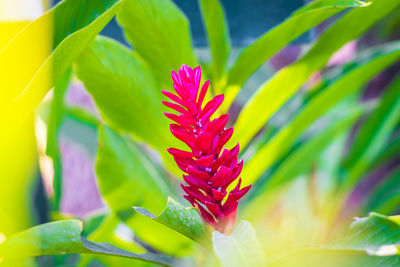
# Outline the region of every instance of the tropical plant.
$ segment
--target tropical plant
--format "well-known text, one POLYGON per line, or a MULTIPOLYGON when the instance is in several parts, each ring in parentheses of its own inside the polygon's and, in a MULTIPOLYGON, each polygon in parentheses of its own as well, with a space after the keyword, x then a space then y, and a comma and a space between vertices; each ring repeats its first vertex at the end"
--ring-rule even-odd
POLYGON ((30 258, 39 256, 39 264, 87 266, 93 264, 132 266, 164 265, 177 266, 397 266, 400 259, 400 218, 394 215, 400 208, 398 164, 392 163, 399 154, 400 76, 390 73, 391 82, 384 82, 382 95, 370 102, 361 99, 366 87, 400 60, 400 42, 391 40, 360 48, 349 61, 331 66, 332 56, 348 43, 361 38, 374 29, 386 29, 397 22, 400 0, 315 0, 297 10, 284 21, 265 33, 234 57, 223 8, 219 0, 198 0, 207 34, 211 60, 202 63, 192 45, 188 19, 171 0, 94 0, 65 0, 19 31, 0 51, 0 78, 7 92, 0 98, 2 131, 0 148, 5 156, 26 122, 35 119, 39 162, 45 179, 44 163, 51 161, 52 179, 48 196, 51 221, 22 231, 26 226, 7 231, 7 210, 0 212, 0 263, 12 266, 36 264, 30 258), (82 145, 96 154, 95 168, 97 185, 106 208, 79 220, 62 212, 62 203, 66 191, 60 134, 70 121, 93 134, 82 145), (298 37, 330 19, 330 23, 295 61, 266 77, 259 70, 264 64, 298 37), (79 80, 94 101, 98 112, 67 104, 67 91, 79 80), (98 35, 114 15, 132 49, 112 39, 98 35), (25 44, 30 37, 48 32, 52 25, 53 34, 44 53, 38 54, 25 44), (395 166, 375 180, 369 176, 388 165, 395 166), (249 88, 249 80, 263 78, 257 89, 249 88), (94 148, 88 148, 94 134, 99 139, 94 148), (359 190, 363 190, 361 201, 353 201, 359 190), (44 135, 45 143, 40 151, 40 140, 44 135), (168 108, 178 111, 178 115, 169 113, 168 108), (169 118, 176 123, 169 126, 169 118), (310 82, 318 76, 318 82, 310 82))

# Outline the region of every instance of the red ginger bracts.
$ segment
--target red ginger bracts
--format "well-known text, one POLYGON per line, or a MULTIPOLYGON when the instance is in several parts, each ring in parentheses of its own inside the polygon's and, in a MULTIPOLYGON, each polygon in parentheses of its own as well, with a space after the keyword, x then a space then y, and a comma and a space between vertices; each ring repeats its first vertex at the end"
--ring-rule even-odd
POLYGON ((235 187, 226 198, 228 186, 239 178, 243 165, 243 161, 238 162, 239 144, 230 150, 226 149, 221 152, 224 146, 233 134, 233 128, 225 129, 229 116, 225 114, 211 121, 210 119, 224 100, 224 95, 217 95, 202 108, 202 104, 208 89, 210 81, 206 81, 199 92, 201 73, 201 67, 191 68, 183 64, 178 73, 172 71, 173 86, 177 94, 162 90, 163 94, 175 103, 162 101, 164 105, 180 113, 179 115, 164 113, 167 117, 177 124, 170 124, 170 130, 175 137, 182 141, 190 148, 191 152, 183 151, 172 147, 167 151, 172 154, 179 168, 187 174, 182 176, 187 185, 180 184, 187 195, 183 195, 194 207, 198 208, 204 221, 211 225, 217 230, 223 233, 229 233, 235 225, 237 214, 238 201, 249 191, 251 185, 240 190, 241 178, 235 187))

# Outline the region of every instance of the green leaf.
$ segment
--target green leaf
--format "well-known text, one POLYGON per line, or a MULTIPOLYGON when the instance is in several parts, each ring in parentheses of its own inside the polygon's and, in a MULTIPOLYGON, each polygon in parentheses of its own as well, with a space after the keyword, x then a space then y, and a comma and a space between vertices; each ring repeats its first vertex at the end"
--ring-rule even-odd
POLYGON ((387 216, 376 213, 371 213, 368 217, 359 219, 351 224, 349 232, 344 239, 330 246, 330 248, 359 250, 363 250, 372 255, 381 255, 383 256, 400 255, 400 250, 390 250, 390 245, 395 247, 399 245, 400 237, 400 216, 387 216), (387 252, 384 252, 385 248, 387 252))
POLYGON ((236 123, 235 130, 238 136, 232 139, 230 144, 234 144, 238 141, 244 147, 277 110, 305 83, 310 75, 324 67, 330 58, 332 54, 340 48, 346 43, 358 37, 383 17, 400 5, 400 0, 389 1, 381 0, 373 0, 371 5, 353 10, 340 19, 323 33, 308 52, 300 59, 296 62, 281 70, 261 86, 246 104, 240 114, 236 123))
POLYGON ((131 142, 129 143, 109 127, 105 125, 99 127, 99 145, 96 163, 96 172, 101 193, 112 210, 116 213, 128 210, 134 205, 140 203, 152 209, 158 210, 162 210, 166 197, 171 194, 170 189, 165 179, 137 144, 131 142))
POLYGON ((161 85, 170 87, 171 81, 170 75, 171 71, 179 69, 182 64, 186 64, 190 66, 195 66, 196 62, 192 46, 188 22, 185 16, 175 5, 172 1, 166 0, 149 0, 145 1, 137 0, 125 0, 122 7, 117 15, 117 20, 123 28, 127 39, 132 44, 135 51, 148 63, 161 85))
POLYGON ((313 137, 308 140, 286 158, 273 173, 268 182, 268 188, 278 186, 295 178, 304 171, 309 168, 317 155, 330 143, 338 136, 350 128, 362 114, 363 109, 356 108, 342 118, 336 118, 334 122, 326 129, 316 136, 313 137))
MULTIPOLYGON (((136 242, 133 242, 138 240, 132 240, 132 235, 134 233, 125 228, 125 224, 114 213, 108 213, 101 222, 98 222, 92 226, 93 231, 88 236, 88 225, 91 221, 84 221, 84 227, 82 235, 93 242, 107 242, 119 248, 136 253, 143 253, 147 251, 136 242)), ((149 266, 149 263, 120 257, 109 257, 104 255, 94 254, 84 254, 86 255, 81 255, 78 267, 83 267, 88 265, 93 260, 99 261, 107 266, 149 266)))
POLYGON ((344 239, 324 248, 318 248, 300 249, 274 262, 268 266, 278 267, 279 266, 305 266, 309 267, 316 266, 342 266, 346 267, 357 266, 373 267, 384 266, 397 266, 400 260, 400 251, 398 243, 400 239, 400 220, 399 216, 393 216, 389 217, 375 213, 372 213, 369 217, 358 219, 351 225, 350 230, 344 239))
POLYGON ((399 155, 400 147, 400 135, 396 135, 398 136, 392 139, 394 140, 389 141, 388 143, 383 150, 375 159, 369 166, 368 170, 366 171, 371 171, 375 169, 392 159, 398 155, 399 155))
POLYGON ((58 221, 45 224, 34 227, 19 233, 9 238, 0 247, 0 257, 9 258, 31 257, 43 255, 58 255, 82 253, 89 254, 98 254, 123 257, 135 259, 166 265, 173 265, 177 263, 173 258, 166 256, 152 253, 138 254, 123 250, 107 243, 96 243, 88 240, 81 236, 82 228, 82 222, 78 220, 66 220, 62 221, 58 221))
POLYGON ((360 116, 362 109, 356 108, 341 118, 335 118, 335 122, 325 130, 306 141, 286 158, 284 160, 271 175, 266 184, 260 187, 257 196, 245 209, 246 217, 254 219, 258 219, 263 213, 262 211, 270 208, 269 203, 274 203, 273 201, 280 192, 281 187, 297 178, 301 174, 309 169, 319 153, 336 138, 351 127, 360 116))
POLYGON ((207 232, 205 226, 196 210, 192 208, 186 208, 171 198, 169 196, 166 208, 162 212, 158 217, 148 211, 147 209, 140 207, 134 207, 135 211, 152 219, 162 224, 201 244, 206 247, 210 246, 209 245, 209 240, 207 232))
POLYGON ((115 14, 119 5, 120 1, 116 0, 99 1, 95 4, 88 4, 86 0, 65 0, 22 30, 0 53, 0 61, 4 63, 0 73, 0 79, 7 87, 7 95, 0 100, 1 112, 1 121, 12 122, 18 122, 29 116, 47 93, 61 74, 65 72, 72 63, 79 55, 90 41, 96 36, 115 14), (54 34, 52 43, 53 49, 50 54, 46 50, 45 41, 41 44, 27 46, 26 42, 35 36, 35 40, 47 39, 54 30, 54 34), (36 45, 43 45, 44 52, 38 49, 36 45), (18 61, 14 59, 15 55, 19 55, 18 61), (21 70, 21 66, 29 67, 21 70))
POLYGON ((400 93, 400 76, 398 76, 387 89, 382 97, 378 106, 362 125, 356 135, 355 140, 345 164, 345 169, 349 174, 343 186, 349 188, 358 182, 366 170, 368 170, 370 164, 374 162, 377 157, 383 150, 385 146, 399 122, 400 114, 400 98, 398 97, 400 93))
POLYGON ((191 248, 193 242, 158 223, 150 221, 146 218, 133 212, 131 207, 140 205, 154 212, 161 212, 164 208, 167 197, 174 194, 168 184, 166 178, 147 155, 142 151, 138 145, 123 137, 107 126, 103 125, 99 130, 99 146, 96 164, 96 172, 101 193, 112 212, 133 229, 135 233, 142 241, 159 250, 170 254, 179 255, 187 253, 191 248))
POLYGON ((398 168, 387 175, 369 194, 367 203, 365 204, 364 211, 373 211, 381 213, 390 214, 397 212, 400 205, 400 185, 399 181, 400 173, 400 169, 398 168))
POLYGON ((209 46, 211 51, 212 59, 211 70, 213 74, 213 82, 219 81, 225 73, 226 68, 230 50, 230 42, 229 38, 228 27, 223 9, 219 0, 200 0, 199 2, 204 23, 207 31, 209 46))
POLYGON ((320 8, 320 9, 329 8, 331 7, 331 5, 339 7, 363 7, 367 6, 371 4, 371 2, 366 1, 338 0, 323 0, 321 1, 313 1, 311 2, 307 5, 294 12, 292 16, 299 15, 304 13, 310 11, 320 8))
POLYGON ((47 129, 46 154, 51 157, 53 161, 54 177, 53 184, 54 194, 52 197, 52 202, 51 202, 53 211, 58 211, 62 195, 62 164, 61 153, 59 147, 58 137, 61 126, 64 118, 65 112, 64 98, 70 83, 72 73, 72 69, 70 67, 56 82, 54 88, 54 93, 51 105, 50 114, 47 129))
POLYGON ((289 150, 300 134, 310 126, 317 119, 342 100, 355 92, 362 87, 380 72, 392 64, 398 61, 400 57, 400 46, 398 45, 389 50, 357 68, 352 70, 330 85, 321 93, 314 97, 294 119, 274 136, 269 142, 259 149, 252 159, 247 163, 243 173, 243 178, 246 183, 251 183, 258 179, 259 176, 289 150))
POLYGON ((76 61, 76 72, 78 77, 84 84, 86 89, 93 97, 103 117, 108 124, 130 132, 141 139, 158 148, 165 144, 166 134, 168 127, 166 120, 163 120, 163 112, 161 102, 161 95, 160 88, 147 65, 135 54, 113 40, 99 36, 90 46, 80 58, 76 61))
POLYGON ((269 59, 297 37, 339 12, 351 7, 361 7, 366 5, 365 3, 357 0, 352 1, 332 0, 318 0, 310 3, 296 11, 286 20, 263 35, 253 43, 242 51, 237 60, 229 71, 224 104, 226 110, 230 106, 239 90, 250 76, 269 59))
POLYGON ((264 252, 257 238, 255 231, 249 222, 245 221, 241 221, 231 234, 227 236, 215 230, 212 235, 213 246, 214 250, 222 265, 228 267, 263 266, 265 266, 266 261, 264 252))

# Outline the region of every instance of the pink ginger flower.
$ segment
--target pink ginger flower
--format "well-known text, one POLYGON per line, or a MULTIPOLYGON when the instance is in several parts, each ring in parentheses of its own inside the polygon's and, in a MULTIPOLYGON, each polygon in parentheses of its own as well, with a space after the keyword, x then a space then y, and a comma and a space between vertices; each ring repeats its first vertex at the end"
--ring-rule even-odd
POLYGON ((199 91, 201 76, 201 67, 191 68, 183 64, 178 73, 172 71, 173 86, 177 94, 162 90, 163 94, 175 103, 162 101, 162 104, 181 114, 164 113, 167 117, 176 123, 170 125, 171 133, 189 147, 191 151, 184 151, 174 148, 167 149, 174 159, 181 170, 186 173, 182 176, 186 184, 180 184, 187 195, 183 195, 200 213, 204 221, 223 233, 230 233, 236 222, 238 201, 249 191, 251 185, 241 189, 241 180, 239 176, 243 166, 243 161, 238 162, 239 144, 229 150, 223 148, 233 133, 233 128, 225 129, 229 117, 227 113, 217 118, 209 120, 223 102, 224 94, 218 95, 202 107, 210 82, 209 80, 204 83, 199 91), (238 179, 236 187, 227 194, 227 187, 238 179))

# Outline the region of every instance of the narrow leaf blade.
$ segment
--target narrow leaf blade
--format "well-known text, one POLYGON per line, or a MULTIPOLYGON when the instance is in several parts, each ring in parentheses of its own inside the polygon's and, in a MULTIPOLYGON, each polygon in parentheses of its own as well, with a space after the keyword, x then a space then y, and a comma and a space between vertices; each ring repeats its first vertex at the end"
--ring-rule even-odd
POLYGON ((246 146, 252 138, 269 119, 307 80, 312 73, 323 68, 330 58, 332 54, 346 43, 356 38, 389 13, 400 5, 400 0, 391 1, 379 0, 373 0, 371 5, 353 10, 340 19, 323 33, 312 47, 301 59, 280 71, 260 87, 244 107, 240 114, 236 123, 235 129, 238 136, 232 139, 231 145, 238 141, 242 146, 246 146), (361 25, 359 21, 365 21, 361 25))

